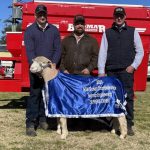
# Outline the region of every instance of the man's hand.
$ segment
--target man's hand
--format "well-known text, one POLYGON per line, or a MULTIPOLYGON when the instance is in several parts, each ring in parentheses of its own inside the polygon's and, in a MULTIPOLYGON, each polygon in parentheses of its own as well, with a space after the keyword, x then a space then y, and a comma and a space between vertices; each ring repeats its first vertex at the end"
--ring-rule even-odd
POLYGON ((133 73, 135 69, 133 68, 135 67, 129 66, 126 68, 126 71, 129 73, 133 73))
POLYGON ((86 68, 81 71, 83 73, 81 74, 89 75, 90 73, 90 71, 86 68))
POLYGON ((107 75, 104 73, 102 74, 97 75, 100 77, 103 77, 107 75))
POLYGON ((64 73, 69 74, 68 70, 64 70, 64 73))

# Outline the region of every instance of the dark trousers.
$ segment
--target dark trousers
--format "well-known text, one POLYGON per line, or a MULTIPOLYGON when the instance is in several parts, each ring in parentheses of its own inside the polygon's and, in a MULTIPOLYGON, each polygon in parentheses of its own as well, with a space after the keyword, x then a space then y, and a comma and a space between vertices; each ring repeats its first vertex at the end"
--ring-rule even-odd
POLYGON ((107 75, 110 76, 112 76, 118 78, 122 83, 127 94, 127 100, 126 98, 127 103, 126 107, 127 113, 126 120, 127 118, 127 123, 128 127, 130 127, 134 125, 133 118, 134 120, 134 99, 133 101, 134 95, 133 85, 134 83, 134 74, 132 74, 125 71, 127 70, 115 70, 111 71, 107 71, 107 75))
POLYGON ((46 121, 44 105, 42 95, 41 89, 42 90, 44 84, 44 80, 43 79, 38 77, 36 74, 31 73, 29 74, 30 78, 30 95, 27 101, 26 116, 26 127, 32 127, 38 125, 39 120, 40 121, 43 122, 41 121, 46 121))

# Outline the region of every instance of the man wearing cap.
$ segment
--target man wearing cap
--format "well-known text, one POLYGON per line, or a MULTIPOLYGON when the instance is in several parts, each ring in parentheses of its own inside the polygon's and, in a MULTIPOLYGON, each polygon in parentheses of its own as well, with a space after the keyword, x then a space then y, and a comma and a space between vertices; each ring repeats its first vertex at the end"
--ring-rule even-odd
MULTIPOLYGON (((38 5, 35 10, 35 17, 36 19, 34 23, 27 28, 25 32, 24 39, 29 66, 32 62, 32 58, 33 59, 38 56, 44 56, 51 60, 55 65, 59 62, 61 54, 61 45, 60 36, 59 32, 57 28, 51 24, 48 23, 47 18, 47 8, 43 5, 38 5)), ((48 128, 48 124, 46 122, 45 112, 43 100, 41 91, 43 87, 44 82, 42 78, 40 78, 36 75, 30 72, 30 95, 27 101, 26 116, 26 134, 29 136, 35 136, 37 135, 35 130, 38 126, 45 130, 48 128)))
POLYGON ((134 79, 134 72, 138 67, 141 63, 143 58, 144 53, 142 43, 139 35, 135 28, 133 27, 128 26, 125 20, 126 18, 126 13, 124 8, 122 7, 118 7, 114 9, 113 18, 114 16, 114 23, 113 23, 111 28, 107 29, 105 33, 103 34, 100 48, 98 60, 98 64, 99 76, 105 76, 105 74, 116 77, 122 82, 127 93, 127 106, 126 104, 127 115, 126 117, 127 119, 128 135, 133 136, 134 132, 132 127, 134 124, 134 120, 133 122, 134 116, 134 99, 133 101, 134 93, 133 89, 134 79))
POLYGON ((66 73, 69 73, 79 75, 77 74, 84 75, 90 75, 91 71, 95 68, 97 67, 98 56, 98 52, 99 50, 97 40, 85 32, 85 19, 83 15, 76 15, 74 18, 73 24, 74 26, 74 32, 69 35, 62 40, 62 54, 60 68, 62 70, 66 73))

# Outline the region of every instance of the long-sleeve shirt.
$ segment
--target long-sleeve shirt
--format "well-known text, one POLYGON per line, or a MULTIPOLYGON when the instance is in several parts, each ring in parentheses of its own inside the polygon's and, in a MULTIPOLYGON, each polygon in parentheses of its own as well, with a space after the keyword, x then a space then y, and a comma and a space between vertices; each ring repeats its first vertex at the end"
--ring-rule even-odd
MULTIPOLYGON (((105 68, 107 57, 108 43, 106 35, 106 34, 104 31, 102 38, 99 52, 98 61, 98 73, 100 74, 104 74, 105 72, 105 68)), ((131 65, 133 67, 135 68, 133 69, 137 69, 139 65, 140 65, 144 55, 144 52, 143 47, 139 33, 135 30, 134 33, 134 40, 135 52, 136 52, 134 61, 133 62, 131 65)))
POLYGON ((24 37, 24 39, 27 55, 29 64, 31 64, 33 59, 38 56, 44 56, 51 60, 52 62, 57 64, 59 62, 61 54, 61 44, 60 35, 58 29, 54 26, 50 24, 48 24, 44 30, 41 29, 36 22, 34 23, 26 29, 24 37))

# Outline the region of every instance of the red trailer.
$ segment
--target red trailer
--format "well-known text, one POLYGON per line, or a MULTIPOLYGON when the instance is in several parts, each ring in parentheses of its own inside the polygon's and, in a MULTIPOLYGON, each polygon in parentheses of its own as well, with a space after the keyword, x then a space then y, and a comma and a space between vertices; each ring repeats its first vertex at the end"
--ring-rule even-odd
MULTIPOLYGON (((19 92, 29 90, 29 85, 28 66, 23 39, 23 35, 26 28, 34 22, 34 10, 38 4, 43 4, 47 6, 48 12, 48 21, 56 26, 59 30, 61 34, 62 39, 68 34, 73 31, 73 19, 74 15, 79 14, 83 14, 86 19, 86 31, 90 34, 95 37, 100 45, 102 34, 105 30, 105 29, 110 27, 113 21, 113 16, 112 16, 114 8, 118 5, 112 5, 95 3, 71 3, 46 1, 39 0, 35 0, 27 3, 16 3, 15 6, 22 9, 22 32, 11 32, 7 33, 7 38, 6 36, 7 43, 7 47, 8 51, 12 53, 12 57, 0 57, 1 69, 5 70, 3 76, 1 73, 0 86, 0 92, 19 92)), ((143 43, 144 49, 144 58, 141 65, 138 69, 135 74, 135 78, 134 91, 143 91, 146 89, 147 75, 147 69, 148 61, 150 46, 150 9, 140 5, 119 5, 125 7, 127 15, 127 21, 129 25, 136 27, 136 30, 139 31, 143 43)))

